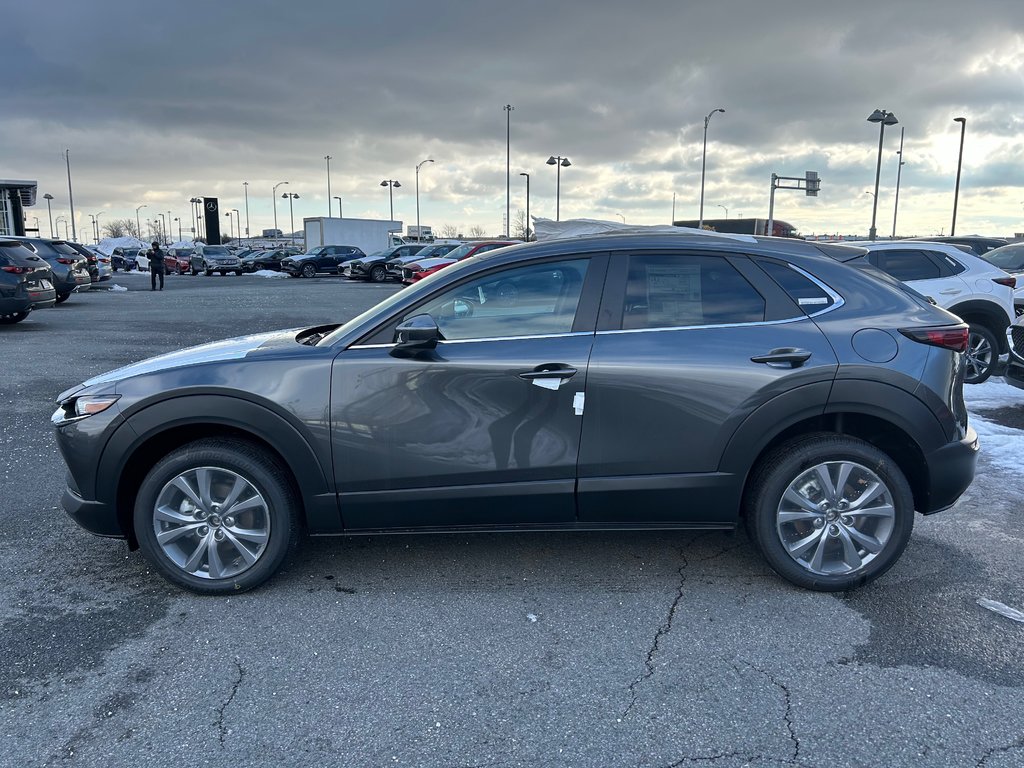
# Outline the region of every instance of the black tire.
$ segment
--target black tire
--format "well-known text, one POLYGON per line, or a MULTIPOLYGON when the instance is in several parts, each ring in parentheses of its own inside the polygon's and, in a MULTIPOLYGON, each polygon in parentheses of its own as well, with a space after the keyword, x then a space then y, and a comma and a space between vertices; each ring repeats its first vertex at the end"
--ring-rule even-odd
POLYGON ((242 271, 240 270, 235 270, 234 273, 235 276, 240 276, 242 275, 242 271))
POLYGON ((0 324, 4 324, 6 325, 18 323, 27 318, 30 313, 29 309, 24 311, 0 316, 0 324))
POLYGON ((982 324, 970 323, 970 333, 966 361, 964 383, 969 384, 979 384, 989 380, 998 362, 999 344, 995 334, 982 324))
POLYGON ((56 295, 56 303, 59 304, 63 303, 68 300, 71 294, 69 293, 64 293, 56 295))
POLYGON ((880 577, 897 561, 907 545, 914 523, 914 504, 911 489, 902 471, 888 455, 861 439, 829 433, 815 433, 790 440, 764 456, 750 476, 744 499, 744 512, 749 535, 774 571, 791 583, 811 590, 831 592, 851 590, 880 577), (826 508, 827 494, 819 504, 813 503, 815 489, 823 489, 820 480, 800 477, 824 465, 833 483, 838 479, 839 468, 854 465, 837 495, 841 502, 826 508), (798 496, 810 503, 810 508, 793 504, 783 495, 800 480, 798 496), (847 556, 862 564, 847 568, 847 556), (861 543, 868 541, 878 552, 872 552, 861 543), (799 557, 812 554, 809 562, 801 562, 799 557), (818 568, 813 567, 816 555, 821 557, 818 568), (882 490, 877 494, 870 490, 877 484, 882 490), (834 563, 835 556, 841 555, 842 563, 834 563), (870 514, 858 514, 859 509, 870 510, 870 514), (873 503, 880 497, 883 504, 873 503))
POLYGON ((387 277, 387 270, 385 266, 377 263, 370 268, 368 275, 370 282, 379 283, 386 281, 387 277))
POLYGON ((205 276, 209 277, 213 275, 213 270, 205 267, 204 272, 205 276))
POLYGON ((316 275, 316 269, 315 265, 311 264, 307 264, 302 267, 301 272, 302 277, 307 278, 314 278, 316 275))
MULTIPOLYGON (((172 452, 159 461, 147 474, 136 497, 133 518, 134 530, 144 557, 170 582, 200 594, 233 594, 253 589, 270 579, 297 544, 299 532, 299 501, 289 477, 266 451, 244 440, 211 438, 195 441, 172 452), (170 481, 210 467, 209 479, 239 477, 248 485, 241 500, 251 500, 248 491, 258 494, 259 508, 237 513, 247 520, 232 528, 230 509, 213 506, 208 514, 190 502, 170 481), (156 521, 157 504, 166 509, 167 500, 181 497, 181 505, 175 509, 181 520, 156 521), (232 531, 257 531, 264 522, 268 532, 262 550, 252 540, 230 535, 232 531), (227 572, 241 566, 239 572, 218 579, 210 575, 214 567, 208 554, 212 545, 219 566, 227 572), (190 573, 173 558, 184 559, 185 553, 193 550, 192 557, 199 553, 200 566, 190 573), (159 524, 163 534, 185 531, 182 535, 166 540, 170 554, 158 540, 155 528, 159 524), (254 562, 248 563, 232 540, 254 544, 249 550, 254 562), (224 538, 214 539, 218 531, 224 538), (235 559, 226 562, 225 555, 235 559)), ((209 497, 227 501, 229 481, 221 483, 210 482, 209 497)))

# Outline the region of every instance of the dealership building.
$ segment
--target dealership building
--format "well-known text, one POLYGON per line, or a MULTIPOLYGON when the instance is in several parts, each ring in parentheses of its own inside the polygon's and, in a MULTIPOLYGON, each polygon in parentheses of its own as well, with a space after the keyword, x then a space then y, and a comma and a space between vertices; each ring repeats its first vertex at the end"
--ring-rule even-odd
POLYGON ((37 182, 33 181, 13 180, 6 180, 0 179, 0 235, 15 235, 22 236, 26 235, 24 208, 36 205, 37 182))

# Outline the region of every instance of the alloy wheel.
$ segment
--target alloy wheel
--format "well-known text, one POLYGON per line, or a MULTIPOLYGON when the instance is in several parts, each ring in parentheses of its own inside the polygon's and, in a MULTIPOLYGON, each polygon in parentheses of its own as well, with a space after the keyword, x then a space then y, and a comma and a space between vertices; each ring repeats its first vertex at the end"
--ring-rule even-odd
POLYGON ((995 350, 987 335, 972 329, 969 337, 968 346, 965 352, 965 381, 969 383, 979 382, 984 380, 992 367, 995 356, 995 350))
POLYGON ((836 461, 818 464, 804 471, 788 485, 776 510, 776 531, 785 551, 801 567, 814 574, 836 576, 851 574, 864 568, 884 550, 894 530, 896 515, 892 492, 875 472, 863 465, 849 461, 836 461))

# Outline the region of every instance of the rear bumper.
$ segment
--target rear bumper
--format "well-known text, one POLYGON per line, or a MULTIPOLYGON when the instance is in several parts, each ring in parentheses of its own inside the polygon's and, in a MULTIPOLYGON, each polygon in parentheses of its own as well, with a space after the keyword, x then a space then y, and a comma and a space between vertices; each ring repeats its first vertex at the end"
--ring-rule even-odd
POLYGON ((967 434, 962 440, 944 446, 926 456, 926 463, 930 471, 928 508, 917 510, 927 515, 942 511, 952 507, 972 482, 976 471, 979 448, 978 435, 972 427, 968 427, 967 434))

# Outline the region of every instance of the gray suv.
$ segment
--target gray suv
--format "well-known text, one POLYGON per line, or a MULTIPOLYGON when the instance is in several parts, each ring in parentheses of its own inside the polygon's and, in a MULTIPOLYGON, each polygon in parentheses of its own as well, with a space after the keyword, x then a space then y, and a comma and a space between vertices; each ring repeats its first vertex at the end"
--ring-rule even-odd
POLYGON ((215 271, 223 275, 233 271, 235 275, 241 275, 242 268, 240 259, 229 251, 227 247, 222 245, 199 245, 190 257, 190 274, 195 275, 202 271, 206 276, 211 276, 215 271))
POLYGON ((880 576, 896 562, 910 537, 916 511, 928 515, 951 507, 973 480, 979 447, 962 399, 967 325, 866 262, 864 249, 767 238, 679 233, 605 235, 513 246, 468 258, 393 296, 354 319, 332 325, 248 336, 164 355, 95 377, 60 394, 53 422, 69 473, 63 508, 94 534, 128 539, 166 579, 195 592, 230 594, 260 585, 278 569, 302 530, 318 535, 503 530, 746 529, 772 568, 795 585, 826 591, 849 590, 880 576))

